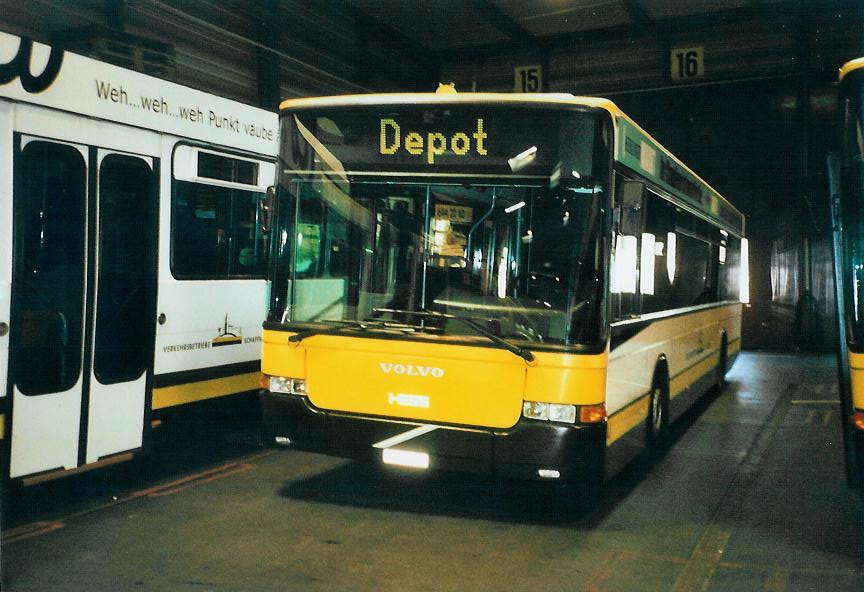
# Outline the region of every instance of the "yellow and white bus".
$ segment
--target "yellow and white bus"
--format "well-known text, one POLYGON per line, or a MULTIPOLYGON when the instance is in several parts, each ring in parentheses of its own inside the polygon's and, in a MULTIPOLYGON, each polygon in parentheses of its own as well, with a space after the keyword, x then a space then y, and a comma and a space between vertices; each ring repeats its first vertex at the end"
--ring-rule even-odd
POLYGON ((31 482, 128 459, 145 446, 150 427, 168 412, 195 402, 245 392, 254 407, 259 380, 260 328, 267 311, 265 195, 275 176, 278 124, 276 114, 0 32, 0 382, 0 434, 5 458, 3 475, 31 482))
POLYGON ((832 209, 834 216, 835 275, 838 309, 840 387, 847 479, 850 485, 860 487, 864 481, 864 303, 862 283, 864 279, 864 157, 864 57, 849 62, 842 67, 839 74, 843 121, 843 153, 841 162, 833 167, 832 192, 832 209))
POLYGON ((663 436, 671 421, 724 376, 739 350, 742 303, 747 296, 747 248, 742 214, 609 101, 562 94, 470 94, 436 93, 353 96, 288 100, 281 105, 281 142, 269 317, 264 326, 262 411, 265 433, 277 442, 337 455, 373 459, 400 466, 484 472, 509 477, 595 484, 630 456, 663 436))

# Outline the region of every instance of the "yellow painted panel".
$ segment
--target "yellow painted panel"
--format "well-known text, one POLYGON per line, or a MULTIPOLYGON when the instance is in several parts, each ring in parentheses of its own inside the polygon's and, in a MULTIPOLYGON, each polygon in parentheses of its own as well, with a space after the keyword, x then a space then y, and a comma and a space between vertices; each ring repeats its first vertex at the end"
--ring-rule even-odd
POLYGON ((645 395, 609 418, 607 424, 607 446, 610 445, 632 429, 647 419, 649 407, 649 397, 645 395))
POLYGON ((714 352, 701 361, 674 377, 670 381, 670 398, 674 398, 680 394, 688 387, 709 372, 715 370, 719 360, 719 352, 714 352))
POLYGON ((534 401, 582 405, 599 404, 605 402, 606 369, 543 367, 539 366, 528 368, 524 399, 534 401))
MULTIPOLYGON (((263 330, 262 372, 268 375, 281 376, 295 378, 306 378, 306 350, 307 340, 296 343, 292 343, 287 340, 294 332, 263 330)), ((322 337, 307 338, 319 341, 322 337)))
POLYGON ((0 414, 0 440, 4 440, 5 438, 5 416, 4 414, 0 414))
POLYGON ((733 340, 727 342, 727 355, 730 356, 735 354, 739 352, 741 348, 741 338, 733 340))
POLYGON ((153 389, 152 409, 161 409, 224 396, 257 389, 259 385, 260 372, 253 372, 239 375, 153 389))
POLYGON ((309 342, 307 356, 307 391, 311 402, 321 408, 368 415, 392 416, 423 421, 505 428, 514 425, 521 415, 522 399, 527 365, 523 360, 509 352, 498 349, 426 344, 419 348, 414 344, 396 341, 349 338, 322 339, 309 342), (463 350, 459 356, 453 355, 456 348, 463 350))
POLYGON ((373 339, 339 335, 321 335, 309 337, 298 343, 289 343, 288 338, 293 332, 264 331, 263 373, 306 379, 310 400, 322 408, 357 413, 416 419, 422 421, 503 427, 511 427, 520 416, 522 399, 579 404, 595 404, 604 402, 607 354, 584 355, 550 352, 535 352, 535 361, 528 365, 518 357, 499 348, 450 343, 444 338, 439 343, 388 339, 373 339))
POLYGON ((864 410, 864 354, 858 354, 850 352, 848 357, 849 361, 851 389, 854 409, 864 410))

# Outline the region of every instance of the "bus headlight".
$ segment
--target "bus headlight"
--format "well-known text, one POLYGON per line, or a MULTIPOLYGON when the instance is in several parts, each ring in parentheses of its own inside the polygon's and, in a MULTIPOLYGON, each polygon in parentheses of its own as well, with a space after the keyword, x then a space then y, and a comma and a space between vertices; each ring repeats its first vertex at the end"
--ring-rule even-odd
POLYGON ((305 380, 301 379, 277 376, 269 376, 268 390, 275 393, 279 393, 299 395, 306 395, 306 387, 305 380))
POLYGON ((551 421, 567 423, 575 423, 576 419, 576 408, 574 405, 558 404, 549 404, 549 420, 551 421))
POLYGON ((524 401, 523 406, 523 416, 529 419, 540 420, 549 420, 549 404, 545 403, 528 401, 524 401))
POLYGON ((575 423, 577 413, 575 405, 547 403, 539 402, 523 401, 523 416, 529 419, 567 423, 575 423))
POLYGON ((534 420, 575 424, 578 419, 578 423, 600 423, 606 420, 605 404, 579 406, 567 404, 546 403, 542 402, 524 401, 522 413, 523 417, 534 420))

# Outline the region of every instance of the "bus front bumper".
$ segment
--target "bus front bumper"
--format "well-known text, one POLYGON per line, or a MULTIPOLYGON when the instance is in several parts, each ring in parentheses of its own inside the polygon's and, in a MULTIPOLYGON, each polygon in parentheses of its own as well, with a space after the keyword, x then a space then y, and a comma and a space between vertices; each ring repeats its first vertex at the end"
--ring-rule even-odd
POLYGON ((268 438, 278 437, 295 449, 372 462, 386 462, 384 450, 418 452, 420 457, 428 459, 428 469, 455 471, 531 480, 548 479, 593 485, 603 480, 606 431, 606 423, 571 426, 521 419, 511 428, 500 430, 453 426, 428 426, 415 422, 360 416, 331 412, 314 407, 306 397, 260 391, 263 430, 268 438))

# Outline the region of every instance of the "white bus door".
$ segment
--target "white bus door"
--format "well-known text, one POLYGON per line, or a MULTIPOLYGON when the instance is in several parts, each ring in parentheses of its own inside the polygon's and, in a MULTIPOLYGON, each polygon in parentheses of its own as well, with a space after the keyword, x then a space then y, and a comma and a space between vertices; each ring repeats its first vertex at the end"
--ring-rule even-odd
POLYGON ((141 447, 148 386, 152 373, 156 279, 156 162, 150 158, 104 151, 85 146, 16 136, 13 230, 13 265, 10 368, 12 403, 10 477, 15 477, 95 462, 101 457, 141 447))

